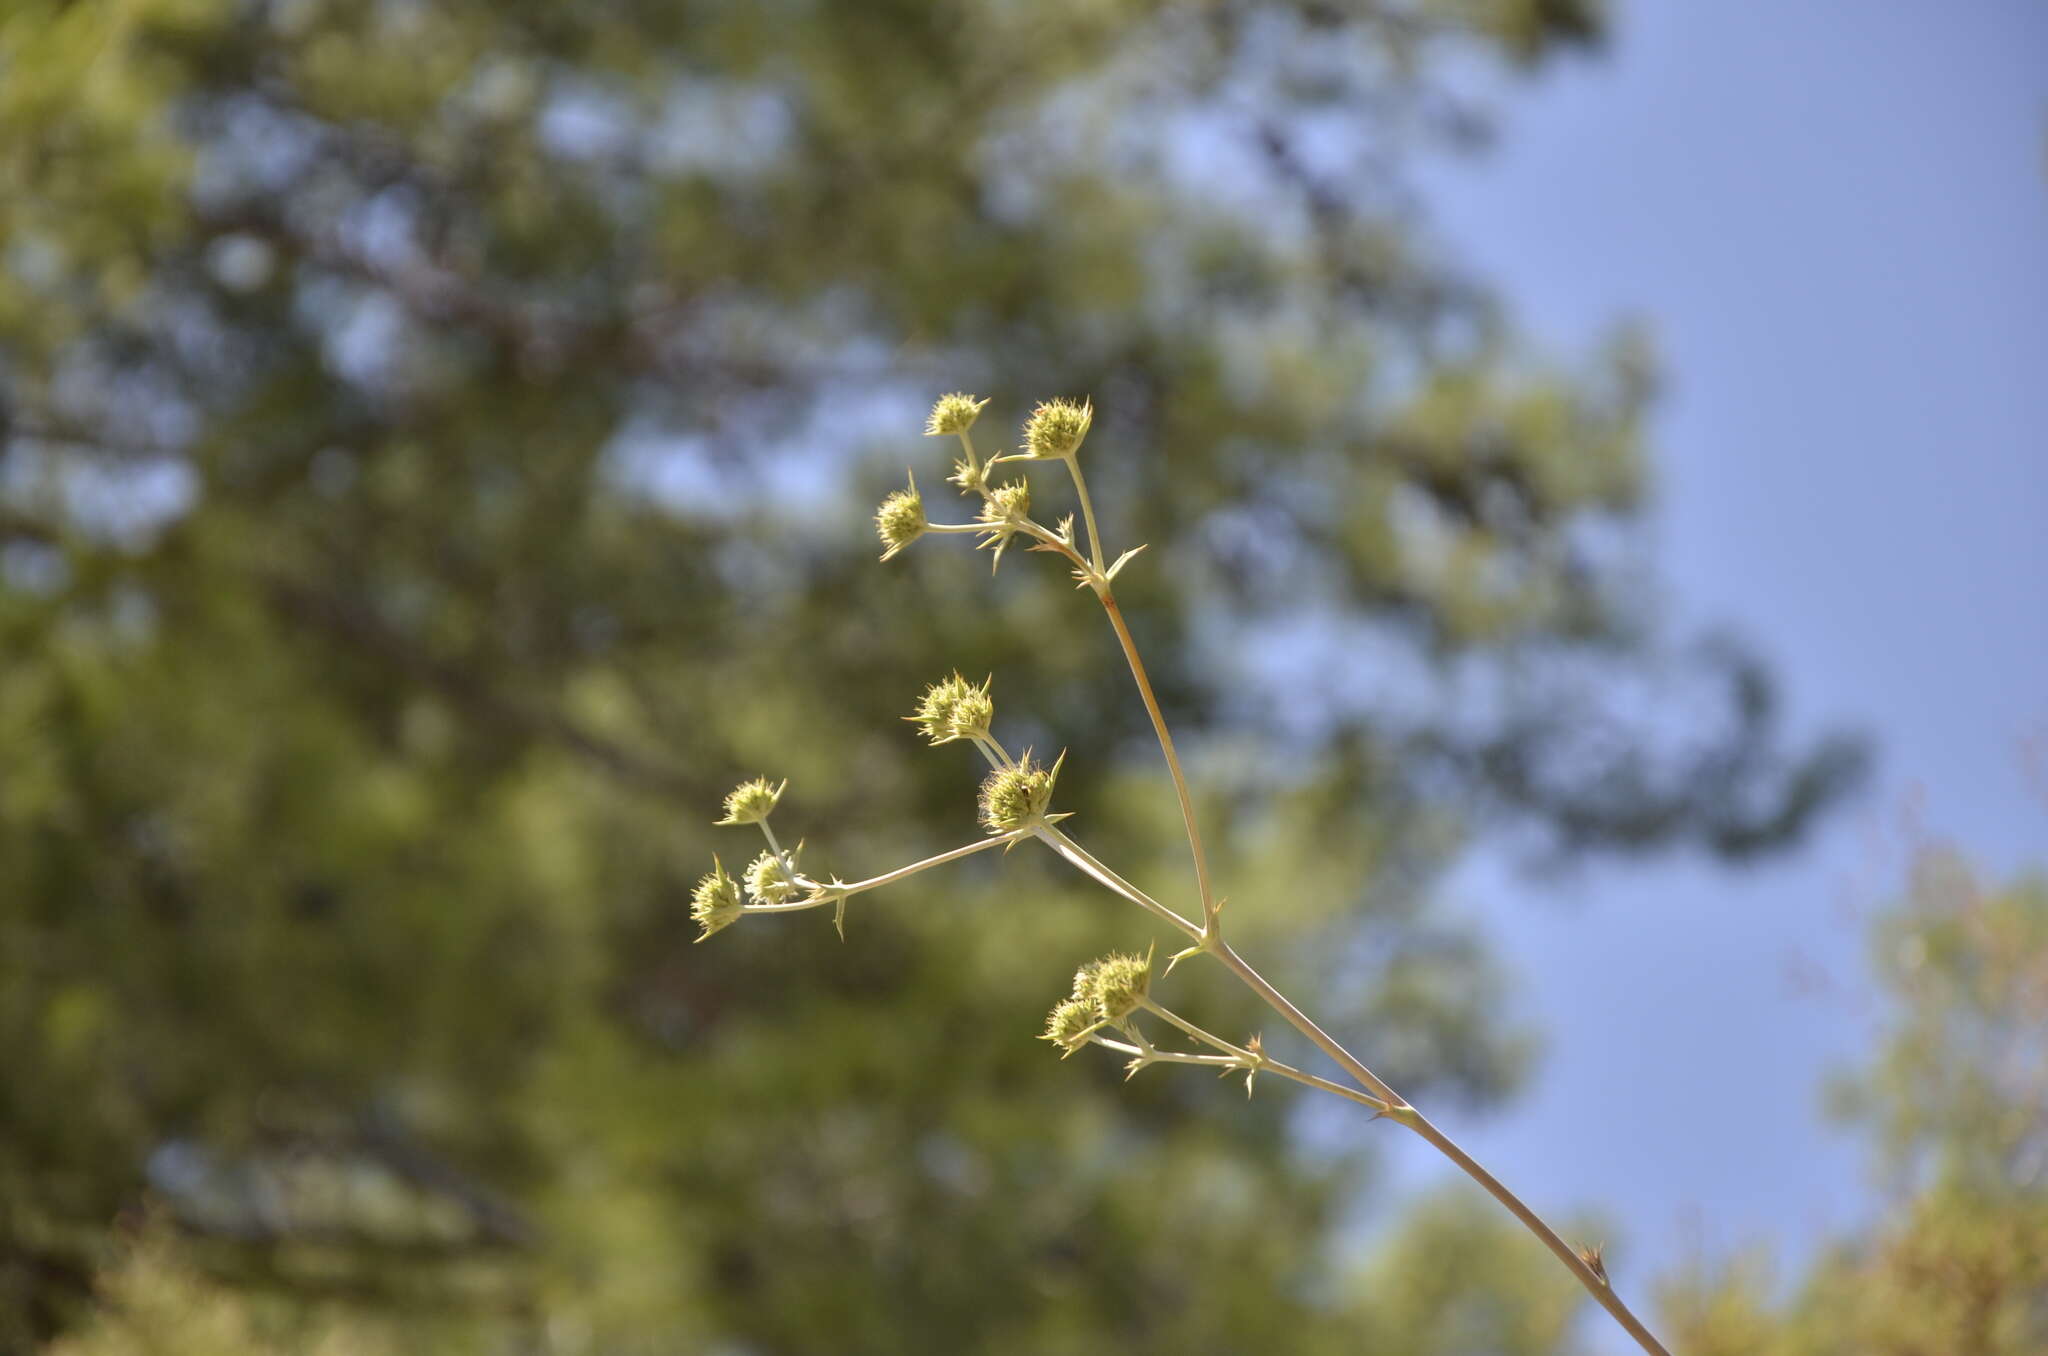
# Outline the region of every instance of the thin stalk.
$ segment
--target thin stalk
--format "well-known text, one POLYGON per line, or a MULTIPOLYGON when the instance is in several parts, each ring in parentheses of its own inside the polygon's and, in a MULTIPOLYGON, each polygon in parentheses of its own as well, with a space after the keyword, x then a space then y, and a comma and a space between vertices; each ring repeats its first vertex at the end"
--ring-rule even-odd
POLYGON ((1198 941, 1203 934, 1198 926, 1137 888, 1083 849, 1066 834, 1054 826, 1041 823, 1032 827, 1030 831, 1059 855, 1108 890, 1148 911, 1198 941))
POLYGON ((864 892, 896 883, 920 872, 999 846, 1010 844, 1030 835, 1031 830, 1025 829, 985 838, 858 882, 825 884, 807 882, 811 887, 825 892, 818 897, 775 904, 747 904, 745 911, 767 913, 797 911, 824 906, 864 892))
POLYGON ((828 886, 835 895, 849 896, 889 885, 925 870, 997 847, 1016 842, 1029 835, 1029 830, 1017 830, 982 839, 858 882, 828 886))
POLYGON ((1266 1071, 1365 1105, 1382 1114, 1389 1110, 1387 1103, 1368 1093, 1314 1075, 1264 1055, 1235 1045, 1191 1023, 1170 1010, 1148 999, 1143 999, 1141 1007, 1171 1024, 1190 1037, 1224 1052, 1236 1060, 1238 1066, 1255 1071, 1266 1071))
POLYGON ((1105 583, 1097 587, 1097 593, 1119 641, 1162 750, 1178 800, 1193 860, 1199 894, 1203 910, 1203 925, 1197 940, 1206 944, 1216 938, 1217 908, 1201 838, 1197 825, 1190 791, 1179 762, 1171 735, 1151 685, 1141 658, 1116 601, 1105 583))
POLYGON ((1064 459, 1075 484, 1082 509, 1089 540, 1090 557, 1095 573, 1099 575, 1104 572, 1104 559, 1099 532, 1083 475, 1079 467, 1077 456, 1070 453, 1064 459))
POLYGON ((1091 1043, 1122 1053, 1146 1059, 1150 1061, 1234 1069, 1243 1067, 1242 1063, 1233 1057, 1222 1055, 1205 1055, 1173 1051, 1163 1051, 1153 1047, 1143 1049, 1099 1034, 1088 1037, 1091 1043))
POLYGON ((763 818, 757 821, 772 851, 790 880, 800 883, 809 884, 797 871, 794 857, 782 847, 767 819, 763 818))

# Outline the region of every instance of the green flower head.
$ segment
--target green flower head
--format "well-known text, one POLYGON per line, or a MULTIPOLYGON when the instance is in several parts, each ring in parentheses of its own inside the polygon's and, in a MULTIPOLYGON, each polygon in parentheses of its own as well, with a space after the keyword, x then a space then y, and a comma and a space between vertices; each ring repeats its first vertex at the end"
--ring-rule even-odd
POLYGON ((790 876, 777 856, 765 850, 749 865, 745 875, 747 893, 757 904, 781 904, 795 898, 801 888, 790 876))
POLYGON ((966 433, 975 422, 980 411, 988 402, 985 398, 979 401, 967 394, 955 392, 940 397, 933 406, 925 428, 926 437, 966 433))
POLYGON ((1031 503, 1028 483, 1021 480, 991 486, 979 517, 981 522, 994 529, 1016 530, 1029 516, 1031 503))
POLYGON ((771 787, 764 778, 757 778, 740 785, 727 795, 724 802, 725 817, 715 823, 719 826, 734 826, 765 821, 775 809, 786 783, 771 787))
POLYGON ((1018 763, 993 770, 982 784, 979 803, 981 820, 991 833, 1005 833, 1033 826, 1044 820, 1064 753, 1049 769, 1036 764, 1027 752, 1018 763))
POLYGON ((1040 403, 1034 410, 1023 428, 1023 454, 1034 459, 1062 459, 1074 455, 1092 426, 1092 403, 1077 403, 1062 398, 1040 403))
POLYGON ((1071 1053, 1086 1041, 1089 1034, 1098 1023, 1096 1011, 1090 1003, 1074 998, 1067 998, 1051 1009, 1042 1038, 1061 1046, 1063 1054, 1071 1053))
POLYGON ((722 864, 714 857, 714 871, 701 878, 693 891, 690 916, 704 929, 696 940, 701 941, 734 922, 743 914, 744 906, 738 884, 723 871, 722 864))
POLYGON ((1121 1022, 1136 1010, 1148 995, 1151 975, 1151 957, 1124 953, 1114 953, 1086 966, 1076 975, 1074 1001, 1090 1004, 1095 1019, 1109 1023, 1121 1022))
POLYGON ((923 503, 912 478, 907 490, 893 492, 883 500, 876 513, 874 519, 878 534, 886 549, 881 558, 885 562, 925 532, 927 524, 923 503))
POLYGON ((989 679, 978 687, 968 682, 957 673, 929 687, 914 714, 906 719, 916 723, 934 746, 959 739, 987 736, 993 717, 993 705, 989 693, 989 679))
POLYGON ((1012 537, 1024 527, 1029 518, 1030 496, 1028 483, 1019 480, 985 488, 986 498, 978 519, 987 533, 979 544, 984 547, 993 546, 995 550, 992 567, 999 566, 1001 557, 1012 537))

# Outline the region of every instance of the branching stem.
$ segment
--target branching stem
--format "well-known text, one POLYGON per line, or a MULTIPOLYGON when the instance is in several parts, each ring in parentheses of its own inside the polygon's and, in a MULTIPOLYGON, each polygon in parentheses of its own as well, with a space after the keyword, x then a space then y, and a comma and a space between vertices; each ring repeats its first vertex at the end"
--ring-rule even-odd
MULTIPOLYGON (((1257 1051, 1234 1046, 1148 1000, 1142 1006, 1197 1041, 1223 1052, 1212 1055, 1157 1050, 1132 1024, 1125 1025, 1131 1044, 1094 1033, 1091 1042, 1134 1056, 1133 1070, 1154 1061, 1271 1072, 1361 1103, 1415 1132, 1489 1193, 1547 1247, 1648 1354, 1670 1355, 1613 1291, 1606 1278, 1567 1244, 1538 1214, 1260 975, 1218 932, 1218 909, 1191 795, 1172 737, 1134 640, 1112 592, 1093 509, 1076 457, 1065 457, 1079 497, 1088 536, 1088 555, 1083 558, 1069 538, 1027 518, 1011 525, 1047 550, 1067 557, 1080 581, 1093 589, 1108 616, 1158 740, 1177 797, 1194 866, 1202 914, 1200 925, 1186 918, 1112 871, 1053 824, 1041 821, 1005 837, 1034 836, 1098 884, 1181 931, 1197 944, 1191 951, 1212 956, 1367 1090, 1363 1092, 1273 1061, 1257 1051)), ((865 888, 1005 840, 992 839, 864 883, 865 888)), ((975 745, 994 767, 1009 766, 1009 756, 993 738, 976 738, 975 745)), ((925 530, 942 533, 986 532, 986 524, 930 525, 925 530)), ((963 430, 960 436, 970 468, 976 464, 972 444, 963 430)), ((989 500, 985 477, 976 476, 972 486, 989 500)))

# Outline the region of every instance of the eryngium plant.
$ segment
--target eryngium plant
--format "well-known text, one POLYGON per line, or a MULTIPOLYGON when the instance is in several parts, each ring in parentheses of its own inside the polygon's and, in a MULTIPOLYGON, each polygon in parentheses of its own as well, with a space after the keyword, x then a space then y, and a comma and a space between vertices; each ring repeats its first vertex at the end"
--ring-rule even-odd
POLYGON ((702 940, 747 915, 830 908, 842 936, 848 899, 977 852, 1034 839, 1107 891, 1178 931, 1188 942, 1155 974, 1154 955, 1114 954, 1079 967, 1069 995, 1052 1007, 1043 1037, 1067 1055, 1091 1045, 1125 1056, 1129 1075, 1155 1064, 1191 1065, 1244 1076, 1247 1096, 1262 1072, 1355 1102, 1419 1135, 1485 1189, 1537 1237, 1648 1353, 1669 1354, 1613 1291, 1598 1247, 1575 1250, 1526 1204, 1258 973, 1226 940, 1190 793, 1172 738, 1111 585, 1142 546, 1107 564, 1078 455, 1092 425, 1092 406, 1059 399, 1039 404, 1024 425, 1018 451, 980 460, 970 433, 986 401, 955 393, 938 399, 927 422, 927 436, 957 436, 962 450, 949 482, 981 504, 973 522, 932 523, 914 481, 885 498, 874 518, 885 562, 925 535, 977 535, 997 566, 1013 540, 1062 558, 1102 605, 1153 726, 1177 797, 1192 861, 1199 917, 1189 917, 1126 880, 1064 831, 1052 804, 1064 754, 1045 765, 1026 750, 1013 755, 994 735, 991 683, 973 684, 956 673, 930 686, 909 717, 933 744, 969 741, 990 766, 977 800, 984 838, 876 876, 852 882, 806 874, 769 824, 783 788, 756 778, 728 795, 721 825, 758 824, 768 845, 736 881, 720 863, 698 885, 692 901, 702 940), (1325 1053, 1349 1081, 1334 1080, 1278 1061, 1265 1053, 1257 1035, 1238 1045, 1198 1026, 1162 1003, 1157 989, 1179 962, 1206 960, 1220 964, 1325 1053), (1022 478, 997 479, 997 466, 1019 462, 1063 462, 1072 479, 1086 532, 1078 535, 1071 515, 1050 527, 1033 517, 1030 489, 1022 478))

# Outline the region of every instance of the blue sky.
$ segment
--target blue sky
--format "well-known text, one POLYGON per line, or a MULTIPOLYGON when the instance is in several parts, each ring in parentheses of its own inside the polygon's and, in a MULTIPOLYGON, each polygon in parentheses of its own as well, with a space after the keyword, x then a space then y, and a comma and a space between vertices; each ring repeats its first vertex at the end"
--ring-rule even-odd
POLYGON ((1862 1147, 1823 1122, 1819 1083, 1872 1039, 1861 920, 1897 890, 1911 843, 1928 835, 1957 842, 1996 875, 2048 860, 2048 809, 2023 772, 2020 741, 2048 729, 2048 8, 2026 1, 1857 5, 1800 0, 1764 8, 1644 0, 1620 6, 1612 50, 1502 94, 1503 139, 1487 156, 1432 166, 1425 187, 1438 229, 1514 300, 1527 331, 1554 348, 1580 348, 1620 314, 1649 319, 1671 377, 1654 435, 1662 492, 1657 551, 1681 625, 1733 622, 1778 665, 1795 728, 1858 725, 1877 737, 1880 769, 1871 791, 1797 853, 1741 872, 1685 861, 1594 868, 1562 884, 1528 882, 1498 861, 1477 861, 1450 884, 1453 902, 1492 927, 1551 1046, 1533 1090, 1509 1115, 1452 1131, 1540 1206, 1597 1205, 1620 1223, 1619 1281, 1632 1294, 1691 1254, 1776 1239, 1782 1257, 1856 1221, 1873 1204, 1862 1147))

